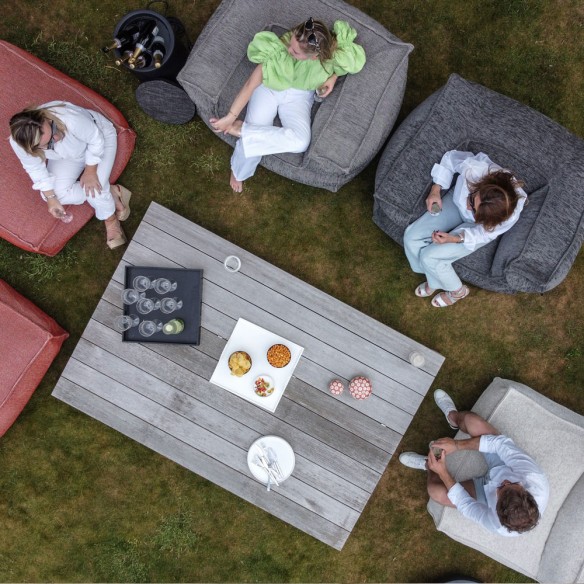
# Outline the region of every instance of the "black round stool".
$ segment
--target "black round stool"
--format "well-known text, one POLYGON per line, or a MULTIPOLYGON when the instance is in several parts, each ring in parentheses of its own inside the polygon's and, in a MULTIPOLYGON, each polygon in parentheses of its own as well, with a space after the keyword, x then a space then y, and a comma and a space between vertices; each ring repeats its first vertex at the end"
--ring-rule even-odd
POLYGON ((146 114, 159 121, 165 123, 178 125, 188 123, 195 115, 196 111, 196 107, 187 94, 179 85, 170 81, 162 79, 142 82, 136 90, 136 99, 140 107, 146 114))

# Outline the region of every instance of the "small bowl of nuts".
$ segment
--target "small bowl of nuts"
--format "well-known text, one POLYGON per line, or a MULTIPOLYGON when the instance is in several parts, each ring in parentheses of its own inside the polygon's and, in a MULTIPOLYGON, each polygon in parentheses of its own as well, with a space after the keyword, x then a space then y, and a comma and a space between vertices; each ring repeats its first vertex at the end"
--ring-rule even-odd
POLYGON ((291 352, 289 348, 282 344, 275 344, 270 347, 267 352, 267 359, 270 365, 276 368, 282 368, 286 366, 290 363, 291 359, 291 352))

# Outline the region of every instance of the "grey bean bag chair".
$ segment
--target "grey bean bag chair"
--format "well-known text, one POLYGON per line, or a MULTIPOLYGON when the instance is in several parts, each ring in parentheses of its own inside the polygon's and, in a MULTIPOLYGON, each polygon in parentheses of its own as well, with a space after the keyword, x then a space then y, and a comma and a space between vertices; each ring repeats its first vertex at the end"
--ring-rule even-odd
POLYGON ((495 162, 511 170, 524 181, 529 200, 517 224, 500 238, 454 264, 460 277, 467 282, 483 288, 504 293, 548 291, 564 280, 580 249, 584 238, 584 142, 542 114, 516 101, 456 75, 452 75, 446 85, 432 95, 410 114, 393 135, 383 153, 377 170, 374 200, 374 222, 387 234, 403 246, 403 230, 425 212, 424 202, 431 185, 430 170, 446 151, 454 149, 487 153, 495 162))
MULTIPOLYGON (((427 507, 438 529, 454 539, 475 549, 525 575, 541 582, 584 582, 584 417, 556 403, 524 385, 510 380, 495 378, 471 409, 490 422, 502 433, 512 438, 517 445, 531 455, 546 474, 550 484, 550 497, 548 505, 537 527, 527 533, 517 537, 506 537, 491 533, 462 516, 456 509, 444 507, 430 499, 427 507)), ((461 451, 447 457, 449 469, 458 480, 464 480, 484 474, 487 468, 482 455, 476 451, 461 451)), ((468 438, 460 430, 456 438, 468 438)))
MULTIPOLYGON (((357 42, 365 48, 368 62, 360 73, 339 79, 332 94, 313 108, 313 132, 311 145, 305 153, 271 155, 263 158, 262 166, 293 180, 335 192, 365 168, 386 141, 401 107, 407 74, 408 56, 413 47, 401 41, 378 23, 355 8, 339 0, 298 0, 291 2, 268 0, 224 0, 206 25, 192 50, 188 60, 177 79, 196 105, 199 116, 208 126, 210 117, 220 117, 226 114, 235 96, 256 65, 248 61, 246 54, 247 46, 257 31, 268 30, 282 34, 309 16, 322 20, 330 26, 337 20, 346 20, 358 30, 357 42)), ((222 139, 234 146, 236 138, 220 135, 222 139)))

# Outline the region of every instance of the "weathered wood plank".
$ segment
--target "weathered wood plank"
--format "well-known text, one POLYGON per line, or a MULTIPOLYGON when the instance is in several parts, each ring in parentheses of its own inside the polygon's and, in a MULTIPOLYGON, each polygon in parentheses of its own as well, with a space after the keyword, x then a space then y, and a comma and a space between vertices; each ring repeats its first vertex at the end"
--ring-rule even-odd
POLYGON ((275 488, 269 494, 261 487, 263 497, 251 497, 258 485, 257 481, 244 476, 240 473, 226 465, 189 446, 171 434, 166 433, 154 425, 148 424, 87 390, 82 386, 61 377, 52 395, 68 404, 194 472, 275 516, 339 550, 342 548, 350 532, 282 496, 275 488))
MULTIPOLYGON (((140 227, 145 229, 149 223, 222 263, 226 255, 235 254, 242 259, 242 274, 252 272, 255 277, 262 281, 266 279, 276 282, 282 277, 287 280, 293 280, 294 298, 305 306, 324 314, 329 314, 339 309, 339 304, 344 307, 343 317, 348 328, 359 332, 363 338, 370 339, 406 360, 412 347, 412 342, 416 344, 416 349, 422 352, 427 359, 426 370, 435 376, 439 370, 444 360, 440 354, 414 341, 408 337, 392 329, 390 339, 388 335, 387 326, 338 300, 331 307, 330 296, 252 254, 164 207, 154 202, 149 207, 140 227)), ((139 242, 142 233, 140 228, 136 234, 139 242)))

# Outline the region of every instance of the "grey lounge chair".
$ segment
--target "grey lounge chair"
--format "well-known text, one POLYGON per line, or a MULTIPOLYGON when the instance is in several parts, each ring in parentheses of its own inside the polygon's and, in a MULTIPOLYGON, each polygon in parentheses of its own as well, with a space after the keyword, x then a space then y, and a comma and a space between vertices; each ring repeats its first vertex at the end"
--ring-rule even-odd
MULTIPOLYGON (((327 189, 335 192, 366 167, 385 142, 400 110, 406 81, 408 58, 413 46, 400 41, 378 23, 355 8, 339 0, 297 0, 293 2, 276 2, 272 0, 224 0, 206 25, 193 48, 186 64, 178 76, 179 82, 196 105, 199 116, 209 126, 208 118, 226 115, 233 99, 255 66, 246 57, 247 46, 256 32, 268 29, 280 35, 309 16, 325 21, 330 27, 335 20, 347 20, 358 30, 357 42, 365 48, 368 62, 359 74, 339 79, 332 94, 320 105, 313 108, 313 133, 311 145, 305 153, 272 155, 263 158, 262 163, 266 168, 298 182, 327 189)), ((222 139, 233 146, 236 141, 233 137, 220 135, 222 139)))
MULTIPOLYGON (((533 457, 547 475, 550 485, 550 501, 538 526, 527 534, 511 538, 490 533, 464 517, 454 509, 444 507, 430 500, 427 507, 438 529, 457 541, 478 550, 501 563, 540 582, 584 582, 584 417, 550 400, 525 385, 496 377, 481 396, 472 409, 493 424, 499 431, 508 436, 533 457)), ((448 467, 458 480, 464 480, 481 474, 487 469, 482 455, 475 451, 461 451, 448 456, 448 467)), ((456 438, 469 437, 459 431, 456 438)))
POLYGON ((404 229, 425 211, 424 201, 431 185, 430 170, 446 151, 454 149, 486 153, 499 164, 510 169, 523 181, 530 200, 516 225, 497 240, 454 264, 462 280, 483 288, 506 293, 522 292, 545 292, 563 282, 584 241, 584 142, 542 114, 516 101, 456 75, 452 75, 446 85, 432 95, 413 111, 394 133, 383 153, 377 170, 374 200, 374 222, 402 246, 404 229))

